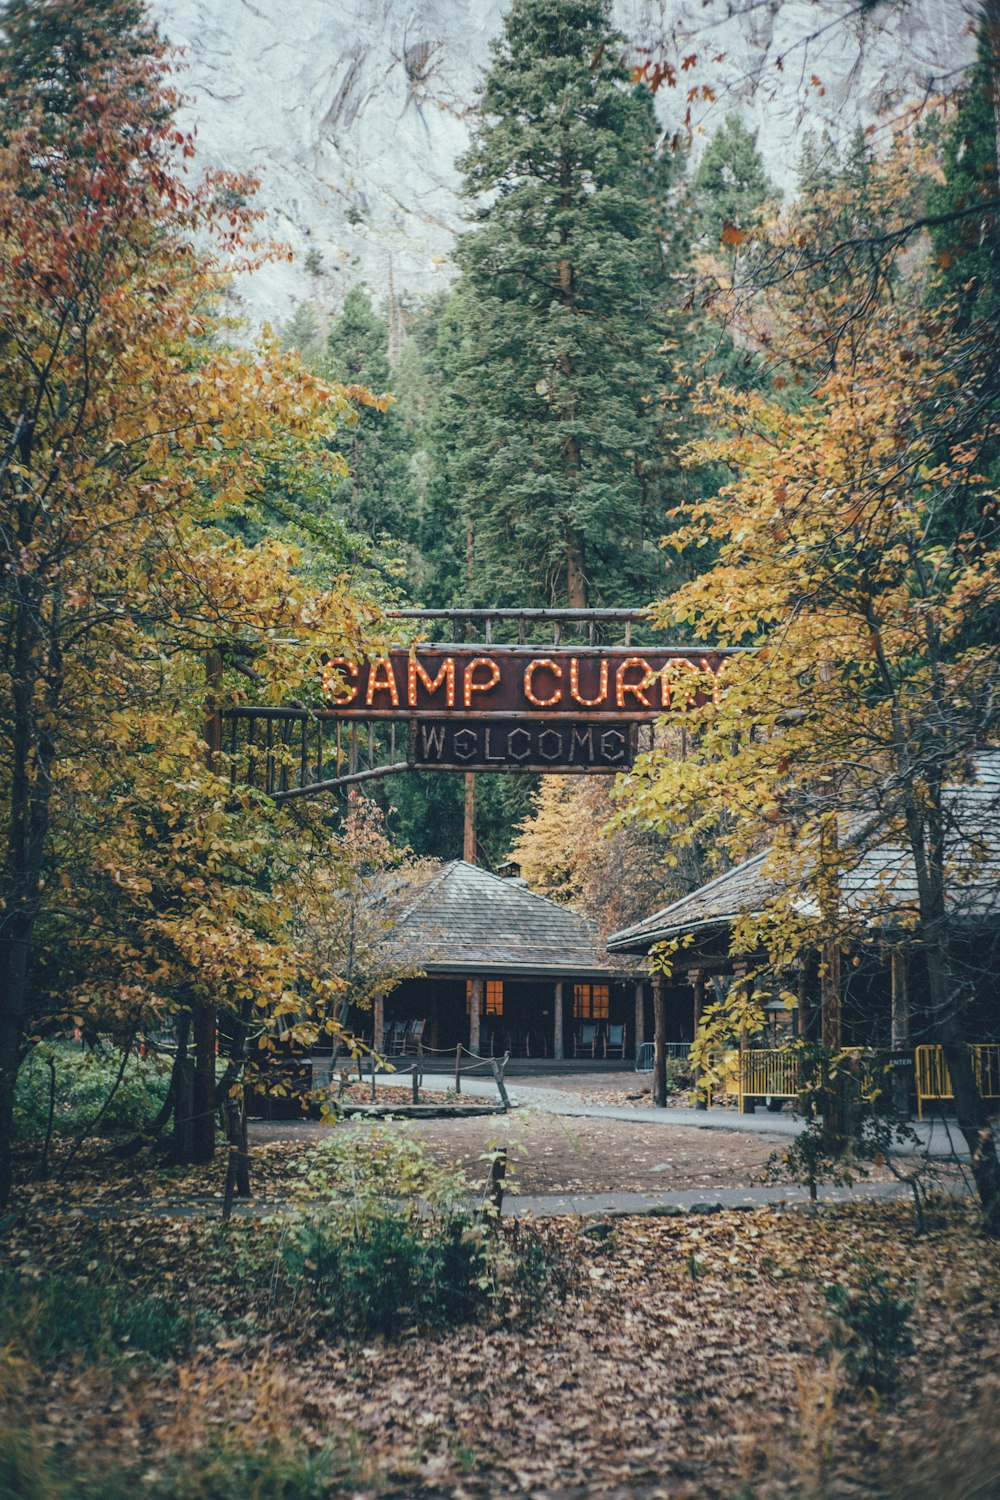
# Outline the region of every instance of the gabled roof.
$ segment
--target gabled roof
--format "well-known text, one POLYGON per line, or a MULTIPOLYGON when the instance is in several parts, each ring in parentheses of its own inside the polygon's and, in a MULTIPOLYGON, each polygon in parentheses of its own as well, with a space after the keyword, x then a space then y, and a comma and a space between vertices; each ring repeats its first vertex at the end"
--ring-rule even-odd
POLYGON ((727 926, 744 913, 761 910, 768 899, 777 893, 779 885, 764 874, 765 853, 761 853, 630 927, 611 935, 606 944, 611 953, 646 953, 653 944, 673 936, 704 927, 727 926))
MULTIPOLYGON (((947 789, 944 803, 949 871, 947 902, 955 921, 980 923, 1000 917, 1000 750, 988 748, 976 754, 973 780, 947 789)), ((646 953, 653 944, 701 929, 729 927, 740 916, 758 913, 786 887, 777 872, 766 870, 766 850, 634 925, 611 935, 607 944, 610 953, 646 953)), ((858 814, 853 835, 857 856, 840 874, 840 896, 845 910, 864 914, 874 927, 905 926, 918 908, 914 864, 907 848, 877 836, 878 818, 858 814)))
POLYGON ((421 885, 397 922, 393 940, 394 951, 429 975, 565 978, 610 980, 624 977, 621 967, 608 957, 599 943, 596 925, 579 914, 530 890, 521 880, 500 878, 458 859, 444 865, 430 882, 421 885))

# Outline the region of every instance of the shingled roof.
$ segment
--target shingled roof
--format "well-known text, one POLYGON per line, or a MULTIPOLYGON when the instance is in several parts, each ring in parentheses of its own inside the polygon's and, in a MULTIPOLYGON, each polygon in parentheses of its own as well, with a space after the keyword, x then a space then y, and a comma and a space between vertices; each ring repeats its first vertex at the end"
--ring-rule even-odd
POLYGON ((532 891, 520 880, 500 878, 458 859, 444 865, 436 876, 416 890, 412 902, 397 920, 393 946, 398 953, 430 975, 565 978, 609 980, 624 978, 621 964, 609 959, 599 943, 596 925, 579 914, 532 891))
MULTIPOLYGON (((979 923, 1000 918, 1000 749, 986 748, 976 755, 973 780, 947 789, 944 802, 950 874, 947 901, 952 916, 959 921, 979 923)), ((728 926, 742 915, 759 913, 784 887, 777 873, 766 870, 766 850, 633 926, 612 934, 607 944, 610 953, 646 953, 652 945, 690 932, 728 926)), ((916 881, 912 858, 903 846, 872 834, 873 817, 857 816, 854 837, 859 856, 840 876, 840 895, 845 908, 864 913, 873 926, 886 928, 907 923, 917 909, 916 881)))

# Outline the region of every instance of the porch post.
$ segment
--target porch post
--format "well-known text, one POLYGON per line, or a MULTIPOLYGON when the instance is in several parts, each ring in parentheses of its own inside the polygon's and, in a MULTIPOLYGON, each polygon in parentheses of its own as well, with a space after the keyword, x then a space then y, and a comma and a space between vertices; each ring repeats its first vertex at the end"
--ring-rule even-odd
MULTIPOLYGON (((908 1053, 911 1045, 907 961, 907 955, 904 949, 894 946, 891 952, 891 1050, 893 1054, 908 1053)), ((910 1119, 908 1069, 893 1067, 891 1075, 892 1100, 897 1117, 902 1120, 910 1119)))
POLYGON ((563 980, 555 982, 554 992, 553 1058, 561 1061, 564 1057, 564 1028, 563 1021, 564 989, 563 980))
MULTIPOLYGON (((748 1036, 745 1022, 741 1022, 739 1034, 739 1052, 738 1105, 740 1113, 754 1113, 756 1107, 755 1098, 745 1095, 743 1086, 745 1074, 745 1055, 748 1050, 748 1036)), ((739 962, 734 965, 734 987, 745 988, 748 965, 744 962, 739 962)))
POLYGON ((645 981, 637 981, 635 985, 635 1045, 636 1057, 638 1061, 639 1050, 645 1042, 644 1031, 644 1020, 645 1014, 644 997, 645 981))
POLYGON ((384 997, 382 993, 377 993, 373 1001, 373 1051, 381 1051, 384 1023, 384 997))
POLYGON ((654 1012, 655 1020, 654 1045, 653 1102, 656 1107, 665 1108, 667 1096, 666 1083, 666 1010, 663 974, 656 974, 653 979, 654 1012))
POLYGON ((471 1053, 478 1056, 480 1052, 480 1028, 483 994, 483 981, 481 977, 475 977, 471 982, 469 1049, 471 1053))
MULTIPOLYGON (((689 980, 692 986, 693 996, 693 1015, 694 1035, 696 1039, 704 1003, 704 975, 702 970, 698 969, 689 972, 689 980)), ((695 1088, 695 1108, 703 1110, 707 1109, 707 1100, 698 1088, 700 1077, 700 1069, 695 1068, 693 1074, 693 1081, 695 1088)))

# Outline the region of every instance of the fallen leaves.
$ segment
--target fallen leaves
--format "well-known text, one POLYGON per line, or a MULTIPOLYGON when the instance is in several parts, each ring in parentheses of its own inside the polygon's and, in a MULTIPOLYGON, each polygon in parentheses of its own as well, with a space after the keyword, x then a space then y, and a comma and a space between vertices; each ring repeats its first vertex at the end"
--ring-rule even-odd
POLYGON ((436 1339, 415 1334, 358 1347, 320 1338, 295 1300, 273 1305, 240 1276, 240 1265, 264 1227, 243 1222, 221 1237, 216 1225, 137 1218, 98 1224, 54 1216, 17 1225, 6 1250, 52 1266, 115 1259, 139 1290, 174 1274, 192 1308, 218 1325, 190 1356, 121 1386, 77 1370, 46 1395, 50 1430, 88 1430, 91 1443, 117 1456, 197 1447, 238 1424, 262 1437, 284 1428, 309 1445, 333 1438, 351 1455, 353 1494, 517 1495, 729 1496, 745 1485, 754 1498, 786 1495, 820 1463, 828 1496, 875 1494, 875 1475, 898 1446, 927 1440, 927 1414, 941 1402, 960 1424, 978 1403, 995 1399, 1000 1336, 1000 1247, 975 1237, 971 1209, 949 1203, 938 1208, 930 1235, 917 1241, 903 1205, 852 1205, 818 1213, 761 1211, 668 1219, 617 1219, 604 1235, 584 1235, 573 1217, 549 1222, 540 1231, 564 1259, 564 1292, 530 1328, 468 1326, 436 1339), (877 1408, 830 1390, 830 1367, 817 1355, 824 1284, 850 1282, 861 1256, 874 1259, 900 1284, 917 1286, 916 1353, 897 1397, 877 1408))

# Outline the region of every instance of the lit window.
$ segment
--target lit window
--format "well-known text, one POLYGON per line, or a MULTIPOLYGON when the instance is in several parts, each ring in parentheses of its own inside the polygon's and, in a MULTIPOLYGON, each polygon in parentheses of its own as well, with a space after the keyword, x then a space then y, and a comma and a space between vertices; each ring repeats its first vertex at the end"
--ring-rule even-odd
POLYGON ((609 1015, 609 986, 602 984, 582 984, 574 986, 574 1019, 595 1020, 607 1019, 609 1015))
MULTIPOLYGON (((485 1014, 499 1016, 503 1015, 503 982, 498 980, 486 980, 485 985, 485 1014)), ((467 979, 466 986, 466 1008, 468 1014, 471 1010, 471 1005, 473 981, 467 979)))

